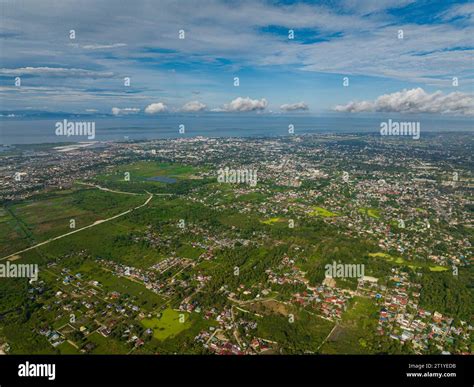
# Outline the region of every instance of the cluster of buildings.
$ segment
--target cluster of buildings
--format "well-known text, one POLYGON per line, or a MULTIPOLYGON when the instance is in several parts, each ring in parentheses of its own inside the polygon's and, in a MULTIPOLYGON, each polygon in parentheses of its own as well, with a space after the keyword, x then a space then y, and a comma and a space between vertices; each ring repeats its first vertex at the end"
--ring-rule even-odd
POLYGON ((295 293, 293 300, 295 304, 303 306, 316 311, 321 317, 329 319, 333 321, 341 319, 343 313, 347 308, 348 301, 352 298, 353 294, 351 291, 342 288, 338 288, 334 286, 321 285, 316 287, 312 287, 303 293, 295 293))
POLYGON ((18 201, 49 190, 65 189, 71 187, 76 181, 91 178, 96 175, 98 168, 134 159, 133 145, 125 143, 107 143, 90 143, 55 147, 51 149, 45 149, 35 150, 34 146, 30 149, 22 147, 10 147, 9 151, 0 158, 0 201, 18 201))
POLYGON ((470 353, 470 335, 474 328, 470 323, 462 320, 456 321, 453 317, 445 316, 436 311, 429 311, 419 307, 419 301, 421 285, 411 282, 407 273, 393 267, 387 286, 381 285, 374 281, 370 282, 360 281, 358 291, 367 296, 376 298, 380 307, 377 332, 381 335, 387 336, 391 339, 410 346, 415 353, 422 354, 432 351, 446 354, 450 354, 450 348, 454 348, 457 353, 470 353))
MULTIPOLYGON (((447 162, 434 167, 432 150, 428 147, 413 154, 402 152, 399 144, 380 143, 369 137, 364 138, 367 144, 356 149, 346 144, 358 136, 323 135, 316 137, 233 139, 181 138, 138 143, 92 143, 87 146, 64 146, 45 151, 14 149, 0 159, 0 200, 22 200, 45 190, 70 187, 75 181, 91 179, 99 169, 137 160, 161 160, 198 166, 207 165, 198 177, 214 179, 219 167, 244 167, 259 171, 256 187, 240 185, 232 189, 232 200, 226 200, 224 186, 204 195, 197 189, 186 196, 188 201, 202 204, 216 211, 235 210, 241 215, 258 214, 263 219, 288 222, 290 218, 297 224, 312 217, 339 227, 341 234, 374 242, 382 251, 399 254, 408 262, 413 259, 449 268, 468 266, 472 247, 467 234, 451 232, 452 228, 470 225, 471 219, 465 209, 472 195, 472 178, 457 160, 453 167, 447 162), (258 195, 258 200, 238 200, 249 194, 258 195), (448 171, 454 167, 459 172, 455 180, 448 171), (315 206, 324 209, 320 214, 315 210, 315 206)), ((467 352, 472 325, 419 307, 420 285, 410 280, 406 271, 393 267, 386 285, 367 275, 358 282, 357 291, 338 287, 333 279, 326 278, 321 285, 311 287, 296 258, 284 256, 278 266, 265 268, 266 282, 250 286, 243 284, 231 290, 225 284, 221 289, 231 304, 218 308, 203 309, 192 297, 203 290, 212 277, 191 269, 186 277, 177 274, 202 262, 214 260, 216 251, 240 245, 249 247, 260 244, 268 236, 263 225, 249 237, 241 235, 235 225, 215 235, 203 226, 189 223, 186 227, 186 234, 199 237, 189 245, 205 251, 195 260, 179 257, 174 253, 150 267, 143 269, 104 259, 95 260, 114 276, 128 278, 168 300, 173 299, 179 311, 200 313, 204 319, 216 322, 193 339, 214 354, 245 354, 266 353, 278 344, 256 336, 257 322, 236 316, 235 308, 243 302, 260 299, 274 292, 285 285, 305 288, 290 295, 287 301, 333 322, 340 321, 352 296, 359 295, 372 298, 380 305, 377 332, 403 344, 409 344, 416 353, 427 353, 434 347, 446 353, 453 347, 467 352)), ((56 318, 49 325, 40 327, 39 332, 54 346, 60 345, 76 331, 87 337, 96 332, 107 338, 123 323, 119 338, 134 348, 142 346, 153 331, 140 332, 130 321, 150 317, 151 313, 136 304, 136 300, 117 291, 105 291, 100 281, 66 268, 58 269, 53 261, 47 268, 57 275, 58 288, 53 299, 44 302, 43 310, 56 318)), ((150 248, 171 249, 174 236, 157 233, 149 226, 142 236, 133 236, 135 242, 147 241, 150 248)), ((42 297, 41 282, 39 283, 30 297, 42 297)))

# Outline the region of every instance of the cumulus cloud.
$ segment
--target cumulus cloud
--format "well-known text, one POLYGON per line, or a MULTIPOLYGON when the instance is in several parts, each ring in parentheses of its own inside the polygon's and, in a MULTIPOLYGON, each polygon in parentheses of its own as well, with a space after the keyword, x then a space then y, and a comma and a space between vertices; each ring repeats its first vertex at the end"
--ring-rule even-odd
POLYGON ((233 112, 242 112, 259 111, 263 110, 268 106, 268 102, 265 98, 259 99, 261 100, 256 99, 252 99, 248 97, 244 98, 242 97, 238 97, 229 103, 224 105, 223 109, 220 111, 233 112))
POLYGON ((345 105, 336 105, 333 110, 340 112, 348 112, 352 113, 365 112, 369 112, 374 111, 374 103, 369 101, 352 101, 345 105))
POLYGON ((118 115, 136 114, 136 113, 140 112, 141 109, 137 108, 123 108, 113 107, 112 110, 112 114, 117 116, 118 115))
POLYGON ((72 77, 95 78, 109 78, 114 76, 114 73, 110 72, 104 72, 75 68, 71 68, 37 67, 24 67, 22 68, 17 68, 13 69, 1 68, 0 71, 0 75, 10 75, 14 76, 29 75, 35 75, 39 76, 43 75, 55 77, 72 77))
POLYGON ((187 103, 182 106, 181 111, 186 112, 199 112, 205 110, 207 106, 204 104, 198 101, 191 101, 187 103))
POLYGON ((156 103, 153 103, 149 105, 145 108, 145 113, 149 114, 153 114, 165 112, 169 109, 168 108, 164 103, 160 102, 156 103))
POLYGON ((291 111, 308 110, 309 108, 307 104, 303 102, 297 102, 299 103, 288 104, 284 104, 280 106, 280 109, 284 111, 291 111))
POLYGON ((472 95, 460 92, 453 92, 446 94, 439 91, 430 94, 426 92, 421 88, 407 90, 405 89, 399 92, 381 95, 374 101, 366 101, 354 102, 352 101, 345 105, 338 105, 334 107, 334 111, 355 113, 360 112, 388 112, 411 113, 434 113, 445 114, 474 115, 474 96, 472 95))
MULTIPOLYGON (((203 94, 214 90, 210 85, 214 75, 224 63, 231 63, 234 68, 256 68, 266 72, 278 91, 284 94, 286 85, 282 74, 289 68, 316 72, 318 77, 323 74, 337 74, 360 75, 402 80, 399 90, 410 81, 417 85, 435 85, 440 88, 449 84, 448 76, 455 75, 464 80, 461 87, 467 92, 473 81, 471 38, 474 33, 474 24, 468 22, 467 16, 472 15, 472 4, 448 5, 431 10, 434 23, 426 23, 423 18, 406 19, 403 12, 388 12, 393 7, 403 6, 411 0, 342 0, 340 6, 328 6, 328 2, 305 2, 243 1, 238 6, 228 1, 205 0, 191 12, 186 12, 181 3, 170 0, 162 0, 160 7, 138 7, 132 2, 111 8, 109 1, 97 2, 94 12, 83 12, 81 2, 72 2, 66 7, 55 7, 55 0, 44 0, 35 7, 20 6, 8 8, 8 21, 0 33, 10 44, 3 44, 3 57, 8 58, 3 67, 44 66, 54 60, 55 65, 69 69, 33 70, 36 75, 50 73, 74 79, 69 86, 78 90, 77 102, 110 109, 110 96, 101 97, 93 91, 86 93, 81 90, 91 87, 90 83, 80 81, 88 78, 74 74, 74 67, 104 71, 119 71, 121 75, 139 74, 147 89, 124 93, 123 105, 127 106, 126 98, 141 98, 145 101, 173 98, 176 83, 190 90, 202 87, 203 94), (84 51, 72 50, 69 44, 50 45, 57 37, 66 34, 62 23, 50 23, 48 10, 53 8, 59 20, 73 20, 80 37, 79 42, 84 51), (182 61, 192 65, 204 59, 207 63, 198 83, 193 75, 180 72, 170 74, 163 71, 144 71, 143 63, 169 68, 182 61), (267 26, 277 26, 298 31, 308 31, 321 38, 304 42, 298 39, 290 44, 276 31, 268 31, 267 26), (193 39, 184 39, 177 47, 175 39, 156 39, 176 30, 176 25, 187 26, 186 31, 193 30, 193 39), (97 52, 127 43, 127 55, 93 55, 97 52), (104 23, 103 14, 108 14, 121 23, 104 23), (397 39, 397 29, 404 29, 406 37, 402 42, 397 39), (126 72, 122 74, 125 59, 135 58, 126 62, 126 72), (255 39, 255 31, 267 31, 259 34, 255 39), (101 39, 94 43, 93 35, 101 39), (153 24, 153 34, 148 28, 153 24), (94 26, 93 32, 87 26, 94 26)), ((21 91, 12 88, 11 97, 2 100, 13 107, 32 103, 40 105, 42 100, 31 102, 31 98, 14 100, 21 91)), ((54 93, 58 99, 58 110, 68 109, 60 104, 72 101, 65 100, 60 89, 54 93)), ((113 84, 96 84, 96 88, 109 89, 113 84)), ((93 76, 113 77, 112 73, 102 73, 93 76)), ((116 73, 117 78, 116 87, 121 85, 116 73)), ((120 51, 125 47, 114 49, 120 51)))

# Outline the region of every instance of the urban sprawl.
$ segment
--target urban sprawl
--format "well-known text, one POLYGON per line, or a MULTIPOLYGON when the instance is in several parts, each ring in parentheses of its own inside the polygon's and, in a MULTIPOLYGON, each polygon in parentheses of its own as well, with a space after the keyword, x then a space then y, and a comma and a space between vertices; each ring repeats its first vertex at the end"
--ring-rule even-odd
POLYGON ((0 148, 0 262, 38 264, 38 279, 0 277, 0 354, 39 353, 73 354, 78 353, 260 354, 361 353, 466 354, 472 353, 473 280, 472 263, 472 135, 459 133, 428 134, 417 140, 365 134, 328 134, 265 138, 184 138, 160 140, 5 146, 0 148))

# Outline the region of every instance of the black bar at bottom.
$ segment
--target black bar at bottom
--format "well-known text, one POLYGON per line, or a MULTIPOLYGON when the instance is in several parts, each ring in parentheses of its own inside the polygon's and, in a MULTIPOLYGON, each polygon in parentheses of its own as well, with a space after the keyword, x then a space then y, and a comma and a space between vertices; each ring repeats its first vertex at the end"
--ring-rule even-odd
MULTIPOLYGON (((362 355, 270 356, 165 356, 161 355, 109 356, 98 355, 94 356, 24 356, 0 356, 0 386, 32 384, 33 385, 89 385, 93 384, 108 385, 138 385, 142 384, 165 385, 223 385, 276 384, 293 385, 297 384, 354 385, 446 385, 473 386, 473 356, 406 356, 390 355, 368 356, 362 355), (49 380, 47 376, 19 376, 20 369, 25 374, 27 366, 41 374, 40 368, 34 368, 38 365, 55 365, 54 380, 49 380)), ((42 367, 45 374, 47 367, 42 367)))

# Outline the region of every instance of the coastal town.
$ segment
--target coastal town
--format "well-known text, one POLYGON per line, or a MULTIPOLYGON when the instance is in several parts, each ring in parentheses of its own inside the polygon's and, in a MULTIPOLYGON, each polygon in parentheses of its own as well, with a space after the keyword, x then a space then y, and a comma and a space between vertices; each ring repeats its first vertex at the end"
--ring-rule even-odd
MULTIPOLYGON (((37 148, 24 146, 3 147, 0 159, 0 181, 4 232, 11 242, 2 247, 2 258, 12 260, 25 259, 40 263, 39 281, 28 282, 23 290, 31 309, 29 338, 45 353, 202 353, 225 354, 360 353, 466 354, 472 352, 472 293, 467 289, 472 261, 470 201, 473 187, 472 169, 458 146, 464 135, 442 143, 434 136, 418 147, 398 140, 382 141, 369 135, 327 135, 285 138, 225 139, 201 138, 168 140, 91 143, 37 148), (219 181, 217 174, 226 167, 227 180, 233 171, 240 171, 239 180, 219 181), (45 218, 32 224, 27 223, 40 212, 45 218), (449 161, 437 162, 443 152, 451 154, 449 161), (452 299, 445 298, 446 287, 450 287, 452 299)), ((8 322, 0 332, 0 348, 5 354, 23 351, 8 322)))

